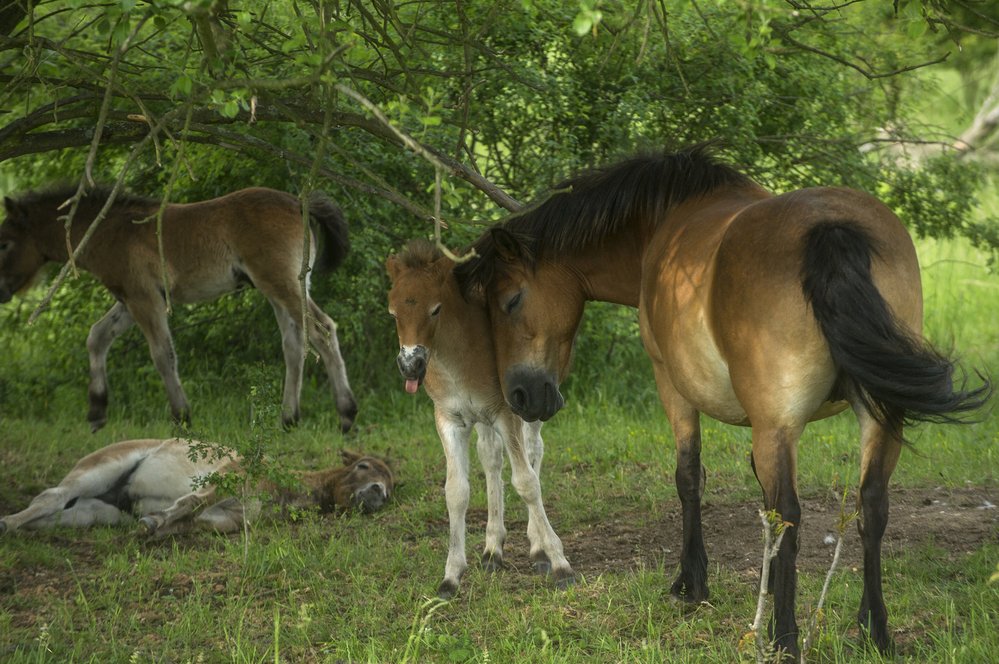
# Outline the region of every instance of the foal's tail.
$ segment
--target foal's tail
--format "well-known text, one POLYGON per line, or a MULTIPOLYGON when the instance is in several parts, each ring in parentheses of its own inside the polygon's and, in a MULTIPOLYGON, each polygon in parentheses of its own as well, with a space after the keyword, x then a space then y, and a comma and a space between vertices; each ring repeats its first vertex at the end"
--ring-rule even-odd
POLYGON ((347 223, 341 210, 326 194, 314 190, 309 197, 308 207, 310 218, 322 236, 314 267, 318 271, 331 271, 335 269, 342 263, 349 251, 350 245, 347 223))
POLYGON ((955 363, 908 330, 895 317, 873 281, 871 271, 872 256, 879 254, 875 241, 859 226, 846 222, 830 222, 815 226, 806 234, 803 276, 803 290, 830 348, 833 360, 844 376, 853 383, 860 398, 873 417, 893 431, 900 434, 903 423, 914 421, 961 422, 957 414, 978 409, 988 401, 992 388, 989 381, 979 373, 983 385, 967 390, 967 376, 962 376, 959 388, 954 387, 955 363))

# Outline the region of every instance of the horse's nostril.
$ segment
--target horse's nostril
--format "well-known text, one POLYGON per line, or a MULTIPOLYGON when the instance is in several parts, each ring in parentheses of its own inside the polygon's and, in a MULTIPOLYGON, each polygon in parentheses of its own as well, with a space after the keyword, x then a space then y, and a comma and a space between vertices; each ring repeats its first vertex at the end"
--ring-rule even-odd
POLYGON ((521 387, 512 389, 510 397, 511 405, 516 409, 521 409, 525 408, 528 400, 527 397, 527 392, 525 388, 521 387))

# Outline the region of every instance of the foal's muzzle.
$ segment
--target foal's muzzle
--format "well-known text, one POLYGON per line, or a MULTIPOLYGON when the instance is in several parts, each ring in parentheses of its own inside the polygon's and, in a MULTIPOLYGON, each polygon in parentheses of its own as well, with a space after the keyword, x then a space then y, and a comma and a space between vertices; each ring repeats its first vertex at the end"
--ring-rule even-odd
POLYGON ((406 391, 414 394, 425 377, 429 355, 428 349, 420 344, 412 346, 402 346, 397 357, 397 365, 406 382, 406 391))
POLYGON ((388 499, 388 495, 384 485, 380 482, 372 482, 357 490, 353 495, 353 507, 359 510, 363 513, 372 513, 382 508, 388 499))
POLYGON ((520 365, 515 365, 506 371, 506 399, 514 413, 527 421, 546 421, 555 415, 565 404, 554 375, 548 372, 520 365))

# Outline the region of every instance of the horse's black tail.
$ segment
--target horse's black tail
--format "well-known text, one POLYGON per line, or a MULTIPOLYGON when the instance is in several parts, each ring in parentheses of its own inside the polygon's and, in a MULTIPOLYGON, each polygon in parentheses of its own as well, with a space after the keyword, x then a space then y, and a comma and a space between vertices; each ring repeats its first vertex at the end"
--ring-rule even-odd
POLYGON ((328 196, 321 192, 315 191, 310 194, 308 207, 310 218, 318 229, 322 237, 318 250, 314 269, 319 272, 335 270, 343 261, 349 252, 350 243, 347 223, 341 210, 328 196))
POLYGON ((989 381, 979 374, 983 385, 973 389, 967 389, 967 377, 963 376, 957 389, 954 384, 955 363, 909 331, 895 317, 873 281, 871 271, 872 257, 879 253, 874 240, 859 226, 846 222, 830 222, 815 226, 806 234, 803 274, 803 290, 829 346, 833 360, 845 378, 851 381, 864 405, 874 418, 899 434, 903 423, 915 421, 960 422, 958 414, 981 408, 989 399, 992 389, 989 381))

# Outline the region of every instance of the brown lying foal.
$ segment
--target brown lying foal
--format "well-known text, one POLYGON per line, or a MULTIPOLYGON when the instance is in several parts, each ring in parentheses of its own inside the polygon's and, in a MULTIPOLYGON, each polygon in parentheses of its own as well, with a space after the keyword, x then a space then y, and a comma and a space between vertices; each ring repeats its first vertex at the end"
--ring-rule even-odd
MULTIPOLYGON (((300 414, 299 403, 307 339, 323 359, 344 432, 352 426, 357 409, 339 347, 334 321, 308 296, 309 276, 301 283, 305 245, 302 202, 296 195, 265 188, 249 188, 204 202, 165 205, 162 218, 162 258, 155 219, 162 202, 132 195, 118 195, 75 264, 96 276, 117 301, 91 329, 87 342, 90 361, 89 422, 94 432, 105 424, 108 401, 106 362, 111 343, 134 324, 142 331, 167 393, 174 420, 190 421, 190 407, 179 377, 168 317, 168 303, 185 304, 210 300, 251 285, 260 291, 271 304, 279 325, 286 368, 282 412, 284 425, 296 424, 300 414)), ((3 199, 7 218, 0 228, 0 305, 30 286, 47 263, 68 261, 63 204, 74 190, 56 188, 3 199)), ((340 210, 325 195, 314 191, 307 201, 311 227, 308 265, 334 270, 349 250, 348 228, 340 210)), ((108 199, 111 191, 100 187, 83 197, 69 232, 75 248, 108 199)))
MULTIPOLYGON (((185 438, 128 440, 110 445, 83 457, 58 486, 44 490, 23 511, 0 518, 0 534, 22 528, 38 529, 56 526, 82 527, 130 522, 135 515, 148 533, 160 536, 180 531, 195 523, 220 532, 236 532, 259 511, 259 504, 244 506, 238 498, 217 496, 214 484, 199 485, 214 472, 220 474, 240 470, 239 458, 230 449, 202 454, 203 445, 185 438)), ((378 458, 344 450, 341 455, 346 466, 297 474, 301 486, 298 490, 278 488, 268 484, 259 488, 270 491, 282 505, 303 507, 317 506, 323 512, 356 509, 369 514, 383 507, 394 487, 394 475, 386 462, 378 458)))

